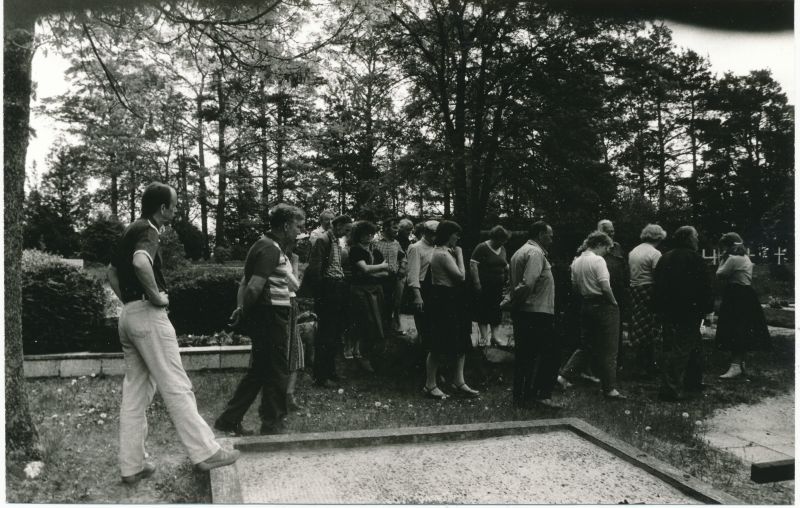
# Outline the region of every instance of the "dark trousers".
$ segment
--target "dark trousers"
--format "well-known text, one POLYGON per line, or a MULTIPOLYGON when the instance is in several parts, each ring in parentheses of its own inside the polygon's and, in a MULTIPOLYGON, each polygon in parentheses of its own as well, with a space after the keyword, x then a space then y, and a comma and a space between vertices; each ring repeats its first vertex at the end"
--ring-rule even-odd
POLYGON ((701 345, 701 337, 699 329, 701 321, 701 317, 689 316, 687 317, 666 317, 663 322, 663 351, 661 365, 661 386, 660 393, 665 396, 676 397, 681 396, 683 390, 698 390, 702 385, 703 361, 701 345))
POLYGON ((381 311, 383 322, 383 326, 384 330, 387 335, 392 328, 391 324, 395 307, 395 300, 397 284, 397 275, 391 274, 387 277, 385 277, 381 285, 383 292, 383 305, 381 311))
POLYGON ((604 392, 608 393, 616 388, 616 364, 619 330, 619 308, 599 297, 597 298, 584 298, 581 305, 581 333, 583 346, 576 350, 561 371, 561 375, 568 379, 573 379, 580 373, 584 371, 591 361, 594 374, 599 376, 604 392))
POLYGON ((261 402, 259 408, 259 415, 262 421, 262 427, 274 428, 282 425, 287 413, 286 392, 289 373, 288 360, 288 326, 290 314, 290 307, 272 306, 253 309, 246 318, 245 328, 252 341, 252 348, 248 371, 239 383, 232 397, 217 421, 219 426, 232 426, 240 423, 257 396, 261 391, 261 402))
POLYGON ((315 294, 314 307, 318 320, 318 330, 314 345, 315 349, 313 371, 316 382, 321 383, 336 376, 335 367, 335 358, 344 330, 347 303, 349 296, 344 279, 333 279, 323 278, 315 294))
POLYGON ((560 362, 554 326, 554 318, 552 314, 526 312, 512 312, 512 317, 515 346, 513 393, 513 399, 516 404, 521 404, 536 399, 545 399, 550 398, 556 379, 560 362))

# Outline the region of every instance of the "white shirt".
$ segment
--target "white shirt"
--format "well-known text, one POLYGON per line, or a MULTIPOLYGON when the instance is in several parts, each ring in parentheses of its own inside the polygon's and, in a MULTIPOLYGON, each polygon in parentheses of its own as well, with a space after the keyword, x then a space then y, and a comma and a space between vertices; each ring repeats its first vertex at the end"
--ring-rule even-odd
POLYGON ((602 288, 600 283, 603 281, 610 281, 610 277, 605 260, 590 250, 586 250, 579 256, 575 258, 571 266, 571 279, 574 285, 578 287, 582 296, 598 296, 603 294, 602 288))
POLYGON ((650 243, 644 242, 633 249, 629 254, 628 258, 630 270, 630 287, 636 287, 654 283, 653 277, 655 268, 661 256, 661 252, 650 243))

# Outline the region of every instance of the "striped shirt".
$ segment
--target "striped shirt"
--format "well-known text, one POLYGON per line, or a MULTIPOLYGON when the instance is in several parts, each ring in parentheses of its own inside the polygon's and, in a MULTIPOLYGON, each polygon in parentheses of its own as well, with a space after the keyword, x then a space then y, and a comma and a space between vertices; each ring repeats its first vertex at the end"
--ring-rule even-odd
POLYGON ((245 263, 245 283, 249 282, 250 278, 255 275, 267 279, 268 285, 259 297, 259 304, 267 306, 290 306, 289 275, 292 269, 290 260, 284 253, 275 239, 268 233, 253 245, 248 253, 245 263))
POLYGON ((402 257, 402 250, 399 242, 395 239, 392 240, 382 237, 374 242, 374 248, 381 253, 384 259, 388 264, 391 273, 397 273, 399 268, 402 257))
POLYGON ((331 246, 326 272, 321 275, 325 278, 336 279, 344 279, 344 274, 341 258, 342 257, 341 250, 342 250, 338 240, 334 235, 332 231, 327 231, 331 246))

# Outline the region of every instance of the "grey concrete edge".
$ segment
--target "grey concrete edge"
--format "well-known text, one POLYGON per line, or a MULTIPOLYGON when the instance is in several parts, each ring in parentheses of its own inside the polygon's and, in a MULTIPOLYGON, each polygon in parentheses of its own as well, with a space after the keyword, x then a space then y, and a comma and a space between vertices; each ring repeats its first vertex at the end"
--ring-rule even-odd
MULTIPOLYGON (((230 438, 231 445, 244 452, 258 452, 308 448, 341 448, 425 442, 447 440, 463 440, 550 431, 560 429, 571 431, 637 467, 641 468, 684 493, 706 504, 742 505, 742 501, 699 480, 609 435, 577 418, 550 419, 436 426, 375 429, 230 438)), ((236 477, 236 488, 216 484, 212 476, 212 499, 214 503, 229 490, 239 489, 237 494, 241 497, 241 488, 236 477)))
MULTIPOLYGON (((67 361, 79 364, 76 370, 83 375, 100 372, 92 368, 95 362, 105 360, 123 360, 123 353, 119 352, 107 353, 97 353, 81 352, 79 353, 65 353, 45 355, 24 355, 24 362, 30 368, 38 365, 41 372, 35 375, 26 374, 26 377, 35 378, 60 377, 61 373, 57 362, 67 361), (43 367, 47 365, 51 368, 43 367), (85 367, 81 367, 84 363, 85 367)), ((249 353, 251 349, 250 345, 234 346, 180 347, 180 353, 183 358, 208 356, 217 358, 217 366, 205 366, 202 370, 212 370, 232 368, 247 368, 247 362, 241 362, 241 365, 228 366, 222 367, 222 357, 249 353)))
POLYGON ((569 418, 569 425, 570 430, 634 465, 641 468, 684 493, 708 504, 739 505, 747 504, 741 500, 698 479, 616 438, 577 418, 569 418))
MULTIPOLYGON (((211 499, 214 504, 244 504, 239 477, 238 462, 231 465, 214 469, 209 472, 211 491, 211 499)), ((232 449, 235 439, 227 438, 222 438, 217 441, 224 449, 232 449)))

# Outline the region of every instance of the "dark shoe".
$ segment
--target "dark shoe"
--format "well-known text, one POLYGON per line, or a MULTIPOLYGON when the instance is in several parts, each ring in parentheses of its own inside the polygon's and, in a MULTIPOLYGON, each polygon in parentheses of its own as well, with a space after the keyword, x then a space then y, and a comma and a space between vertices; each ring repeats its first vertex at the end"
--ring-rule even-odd
POLYGON ((479 397, 479 391, 475 390, 471 388, 465 383, 461 383, 460 385, 451 384, 451 385, 457 395, 469 398, 475 398, 479 397))
POLYGON ((229 450, 221 449, 208 459, 197 464, 196 465, 197 468, 203 471, 209 471, 213 469, 233 464, 237 461, 241 453, 239 450, 229 450))
POLYGON ((130 485, 137 484, 140 480, 148 478, 155 472, 156 468, 153 464, 145 462, 143 465, 143 469, 138 473, 133 475, 121 477, 123 483, 130 485))
POLYGON ((234 425, 229 425, 221 422, 217 420, 214 425, 214 429, 224 432, 230 433, 236 436, 247 436, 255 434, 252 430, 247 429, 243 427, 241 421, 234 425))
POLYGON ((425 397, 433 399, 442 400, 446 399, 449 396, 442 391, 436 386, 431 387, 433 388, 423 387, 423 392, 425 397))

